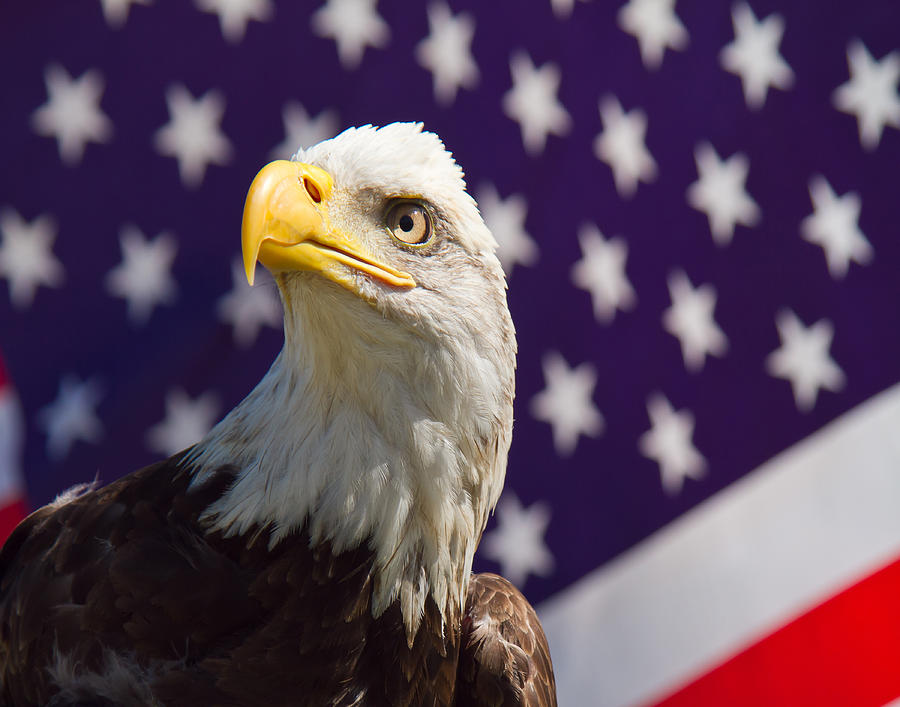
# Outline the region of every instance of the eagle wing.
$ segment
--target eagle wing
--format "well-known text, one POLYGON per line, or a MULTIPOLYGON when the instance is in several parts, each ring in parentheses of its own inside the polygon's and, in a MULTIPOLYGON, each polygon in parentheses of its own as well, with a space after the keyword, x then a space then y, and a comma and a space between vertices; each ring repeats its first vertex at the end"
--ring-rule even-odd
POLYGON ((462 630, 462 640, 458 672, 457 707, 514 707, 556 707, 556 689, 548 644, 536 613, 522 594, 507 580, 495 574, 474 574, 470 581, 462 630))
POLYGON ((71 496, 36 511, 19 525, 0 552, 0 703, 44 703, 57 685, 73 681, 68 674, 76 669, 96 673, 129 672, 117 657, 127 654, 151 661, 189 663, 194 645, 208 643, 254 618, 255 607, 245 598, 245 581, 235 563, 208 547, 191 529, 201 509, 221 493, 232 477, 226 474, 195 494, 187 493, 188 476, 174 458, 143 469, 104 488, 71 496))

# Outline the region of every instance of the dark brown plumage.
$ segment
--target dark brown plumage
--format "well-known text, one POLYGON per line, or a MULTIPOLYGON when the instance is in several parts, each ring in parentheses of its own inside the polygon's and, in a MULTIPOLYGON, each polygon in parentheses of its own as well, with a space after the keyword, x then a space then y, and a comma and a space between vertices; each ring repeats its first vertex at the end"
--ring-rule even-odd
POLYGON ((521 705, 535 707, 556 704, 556 686, 547 641, 535 611, 521 593, 506 579, 495 574, 485 573, 472 576, 468 589, 466 610, 462 625, 462 640, 456 697, 456 707, 479 707, 483 705, 510 707, 521 705))
POLYGON ((432 601, 426 604, 425 618, 411 648, 407 644, 398 605, 375 620, 370 613, 372 557, 364 548, 334 556, 327 545, 312 547, 302 531, 268 550, 268 529, 257 529, 248 547, 244 537, 223 538, 220 533, 205 534, 197 518, 232 483, 233 473, 225 468, 203 487, 192 489, 178 456, 146 468, 56 508, 49 506, 35 512, 16 529, 0 553, 0 677, 2 704, 15 705, 120 703, 124 695, 132 695, 132 704, 197 705, 555 705, 552 670, 545 639, 533 610, 515 588, 497 575, 475 575, 470 582, 465 616, 459 628, 441 629, 440 613, 432 601), (122 674, 117 683, 97 689, 101 677, 117 670, 122 674), (110 651, 132 658, 126 665, 110 651), (77 669, 80 679, 65 674, 77 669))

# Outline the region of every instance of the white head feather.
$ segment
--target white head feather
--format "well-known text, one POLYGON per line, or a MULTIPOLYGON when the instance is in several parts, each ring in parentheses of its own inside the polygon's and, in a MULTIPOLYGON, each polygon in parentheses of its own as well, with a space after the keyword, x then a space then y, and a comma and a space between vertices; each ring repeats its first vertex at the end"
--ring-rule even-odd
POLYGON ((359 295, 311 272, 280 274, 277 279, 285 305, 285 347, 259 385, 197 447, 193 458, 198 482, 226 463, 241 469, 236 484, 206 515, 214 528, 241 535, 255 526, 272 525, 274 544, 305 526, 314 542, 329 540, 336 553, 366 543, 375 553, 376 575, 372 612, 377 616, 399 598, 409 639, 416 632, 426 597, 431 594, 442 612, 462 610, 475 547, 502 488, 511 433, 516 339, 506 304, 504 274, 494 252, 496 244, 466 190, 462 171, 436 135, 422 131, 421 124, 393 124, 382 128, 358 127, 296 154, 294 158, 324 168, 335 180, 328 213, 332 224, 354 234, 378 257, 414 276, 416 288, 398 290, 358 272, 354 278, 359 295), (397 246, 384 229, 384 209, 392 198, 414 196, 432 207, 437 233, 434 246, 423 252, 397 246))

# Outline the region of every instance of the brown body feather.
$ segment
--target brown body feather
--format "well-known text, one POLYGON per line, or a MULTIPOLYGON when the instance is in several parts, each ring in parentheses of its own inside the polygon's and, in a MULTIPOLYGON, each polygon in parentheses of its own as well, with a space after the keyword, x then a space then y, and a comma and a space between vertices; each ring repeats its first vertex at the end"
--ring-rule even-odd
POLYGON ((476 575, 470 585, 466 614, 443 626, 439 608, 429 599, 412 647, 408 645, 398 604, 376 619, 371 615, 372 553, 364 547, 334 556, 327 545, 312 546, 302 531, 269 548, 268 529, 229 538, 205 531, 198 518, 232 483, 233 472, 225 467, 201 488, 189 488, 190 476, 176 456, 58 506, 48 506, 29 516, 12 535, 0 555, 0 694, 6 705, 73 704, 248 705, 555 705, 553 679, 546 642, 530 606, 508 582, 492 575, 476 575))
POLYGON ((456 707, 512 707, 516 706, 539 707, 556 705, 556 688, 548 644, 535 611, 521 593, 506 579, 492 573, 473 575, 469 584, 466 609, 462 624, 462 642, 459 662, 456 707))

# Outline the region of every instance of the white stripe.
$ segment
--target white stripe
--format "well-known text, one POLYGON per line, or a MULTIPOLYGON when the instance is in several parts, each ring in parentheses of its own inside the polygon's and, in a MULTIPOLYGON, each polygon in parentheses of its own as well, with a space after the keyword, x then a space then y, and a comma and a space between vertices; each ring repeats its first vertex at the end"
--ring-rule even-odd
POLYGON ((541 619, 549 638, 561 705, 595 705, 622 707, 654 699, 709 669, 724 658, 900 554, 900 386, 896 384, 767 463, 540 607, 541 619))
POLYGON ((0 386, 0 507, 22 497, 24 493, 24 488, 21 469, 21 452, 24 433, 21 413, 17 397, 10 386, 0 386))

